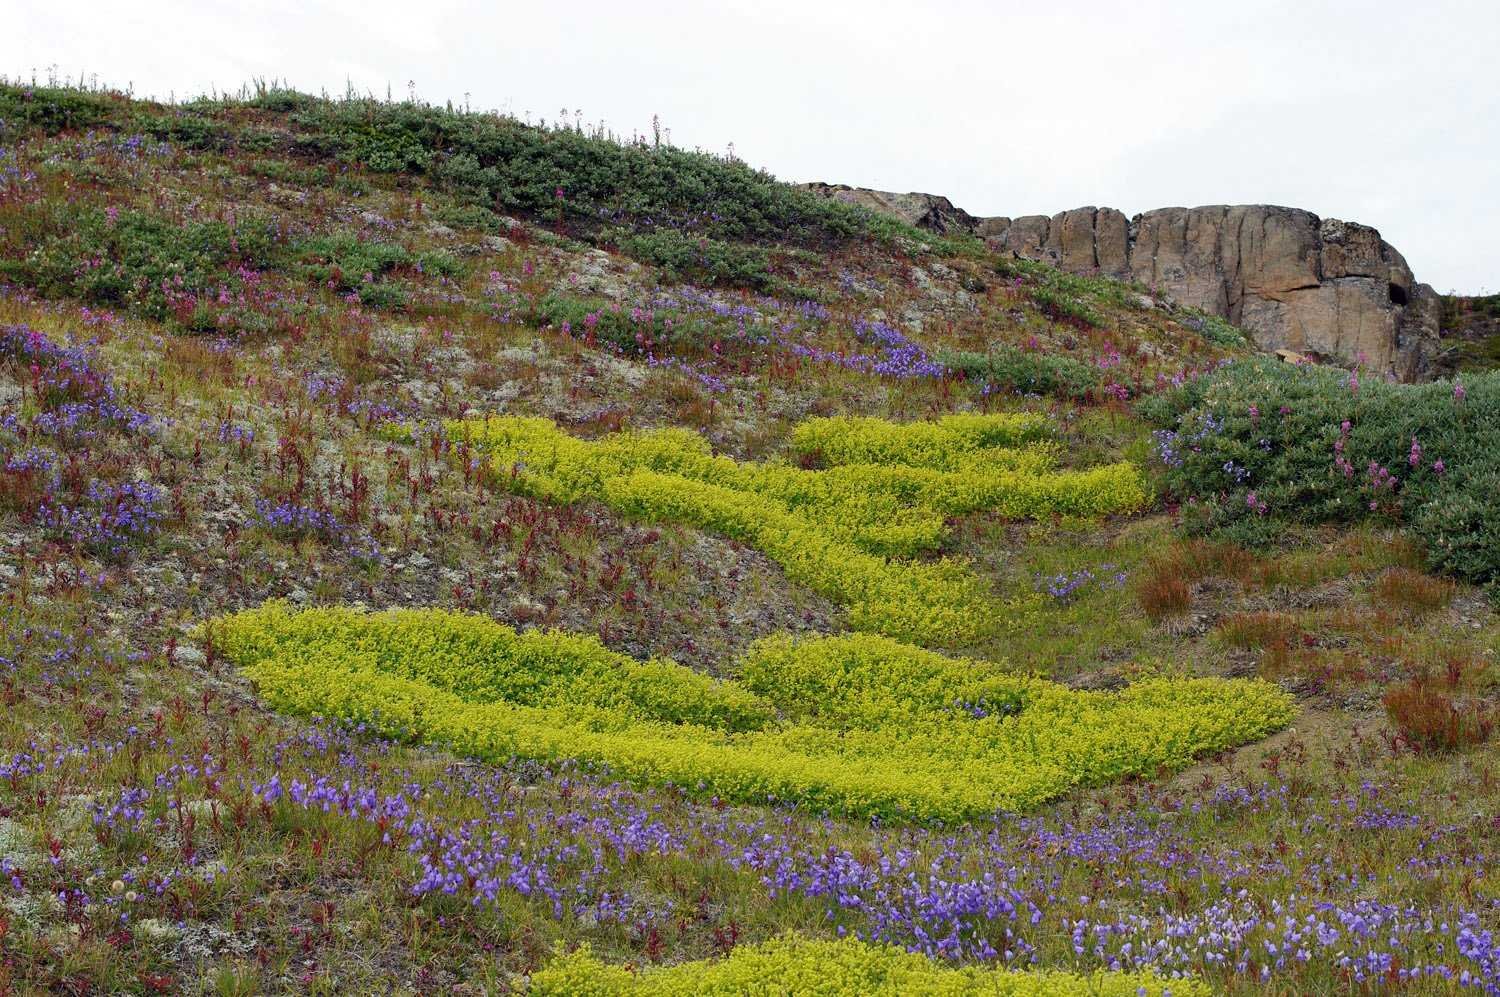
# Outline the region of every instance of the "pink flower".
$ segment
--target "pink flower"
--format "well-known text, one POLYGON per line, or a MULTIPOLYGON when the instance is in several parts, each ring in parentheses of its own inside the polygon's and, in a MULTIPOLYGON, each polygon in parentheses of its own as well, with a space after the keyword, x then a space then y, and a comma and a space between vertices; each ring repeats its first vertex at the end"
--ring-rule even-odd
POLYGON ((1433 472, 1438 475, 1441 475, 1445 472, 1446 468, 1444 461, 1440 458, 1433 463, 1432 468, 1433 472))
POLYGON ((1466 390, 1461 382, 1455 380, 1453 387, 1453 395, 1456 402, 1462 402, 1466 396, 1466 390))

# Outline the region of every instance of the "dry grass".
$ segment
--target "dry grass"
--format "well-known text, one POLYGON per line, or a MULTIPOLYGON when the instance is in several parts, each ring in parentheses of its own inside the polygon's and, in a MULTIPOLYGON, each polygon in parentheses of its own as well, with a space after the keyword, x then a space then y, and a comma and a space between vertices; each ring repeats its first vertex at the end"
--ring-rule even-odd
POLYGON ((1451 581, 1433 577, 1406 567, 1393 567, 1386 570, 1376 582, 1372 590, 1374 598, 1389 607, 1403 609, 1415 612, 1429 612, 1447 605, 1455 595, 1455 586, 1451 581))
POLYGON ((1327 649, 1282 643, 1270 645, 1263 656, 1260 666, 1261 675, 1269 679, 1284 679, 1307 682, 1322 690, 1346 689, 1369 680, 1371 676, 1367 660, 1356 651, 1327 649))
POLYGON ((1415 678, 1405 684, 1389 690, 1382 698, 1387 714, 1403 740, 1419 751, 1452 751, 1483 743, 1489 739, 1495 726, 1496 712, 1493 707, 1473 697, 1460 697, 1424 678, 1415 678))
POLYGON ((1216 634, 1219 640, 1230 646, 1249 649, 1266 648, 1275 645, 1294 645, 1302 640, 1304 632, 1297 618, 1290 614, 1271 611, 1238 613, 1225 618, 1217 627, 1216 634))
POLYGON ((1171 560, 1159 560, 1151 563, 1137 585, 1137 598, 1144 612, 1154 622, 1186 613, 1191 604, 1191 592, 1188 582, 1178 573, 1174 571, 1171 560))
POLYGON ((1171 568, 1189 582, 1209 577, 1221 577, 1244 581, 1251 577, 1256 561, 1252 553, 1234 544, 1197 539, 1191 539, 1180 544, 1166 556, 1171 568))

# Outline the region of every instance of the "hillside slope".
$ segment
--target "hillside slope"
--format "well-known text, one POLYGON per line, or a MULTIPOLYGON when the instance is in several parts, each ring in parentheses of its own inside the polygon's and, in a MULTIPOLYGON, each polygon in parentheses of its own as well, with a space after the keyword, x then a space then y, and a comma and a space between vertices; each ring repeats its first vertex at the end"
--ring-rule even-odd
POLYGON ((768 981, 815 993, 1317 994, 1500 986, 1493 796, 1499 618, 1482 588, 1500 565, 1487 482, 1495 474, 1491 378, 1413 387, 1257 359, 1238 328, 1148 288, 1017 258, 967 234, 939 235, 788 186, 735 160, 413 103, 320 99, 277 89, 169 106, 102 92, 0 87, 0 993, 739 993, 768 981))

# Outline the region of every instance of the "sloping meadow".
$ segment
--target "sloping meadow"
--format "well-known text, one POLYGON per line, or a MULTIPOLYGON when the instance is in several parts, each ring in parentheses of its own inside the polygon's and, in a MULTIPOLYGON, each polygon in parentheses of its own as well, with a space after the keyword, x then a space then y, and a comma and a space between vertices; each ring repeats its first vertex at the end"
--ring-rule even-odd
POLYGON ((748 542, 782 565, 789 577, 848 606, 853 634, 816 638, 771 637, 754 644, 731 682, 716 680, 668 660, 641 661, 611 651, 591 636, 512 629, 485 617, 434 609, 370 613, 337 608, 295 612, 278 602, 211 622, 206 635, 280 709, 361 723, 388 736, 443 745, 482 759, 573 760, 640 784, 666 784, 726 801, 795 803, 816 812, 900 820, 953 821, 1033 808, 1076 787, 1183 767, 1198 756, 1262 737, 1291 720, 1292 700, 1270 684, 1202 679, 1149 679, 1118 693, 1078 692, 987 661, 945 656, 916 645, 951 645, 1025 624, 1033 603, 1000 600, 965 563, 914 559, 942 542, 946 517, 985 509, 1020 518, 1062 513, 1093 516, 1136 509, 1147 498, 1138 470, 1127 462, 1079 471, 1057 470, 1047 422, 1033 415, 953 415, 934 422, 906 424, 851 418, 811 420, 796 429, 792 448, 810 468, 716 457, 700 435, 682 430, 616 433, 593 442, 573 437, 546 419, 501 417, 450 423, 446 431, 490 459, 493 480, 505 488, 555 502, 601 501, 642 521, 685 523, 748 542))

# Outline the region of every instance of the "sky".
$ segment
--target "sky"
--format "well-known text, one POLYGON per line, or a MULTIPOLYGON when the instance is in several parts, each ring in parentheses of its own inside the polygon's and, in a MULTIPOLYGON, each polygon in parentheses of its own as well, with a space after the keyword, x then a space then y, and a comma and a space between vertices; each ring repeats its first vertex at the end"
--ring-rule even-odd
POLYGON ((1170 205, 1274 203, 1375 226, 1407 259, 1417 277, 1443 291, 1500 292, 1500 5, 1489 1, 1370 2, 1161 0, 885 3, 872 0, 685 2, 456 3, 449 0, 343 3, 272 0, 8 0, 0 46, 0 76, 91 81, 162 98, 236 89, 253 80, 278 80, 309 92, 407 95, 555 121, 563 111, 621 134, 648 133, 655 115, 679 146, 727 151, 782 178, 944 194, 976 216, 1048 213, 1085 205, 1110 205, 1130 214, 1170 205))

